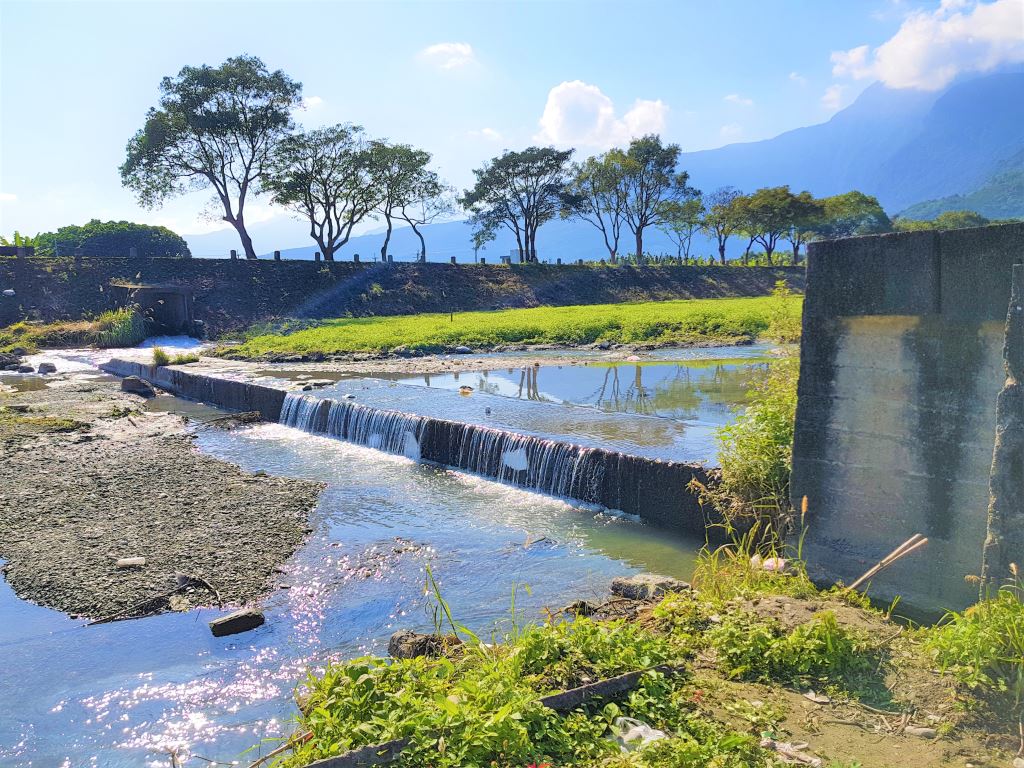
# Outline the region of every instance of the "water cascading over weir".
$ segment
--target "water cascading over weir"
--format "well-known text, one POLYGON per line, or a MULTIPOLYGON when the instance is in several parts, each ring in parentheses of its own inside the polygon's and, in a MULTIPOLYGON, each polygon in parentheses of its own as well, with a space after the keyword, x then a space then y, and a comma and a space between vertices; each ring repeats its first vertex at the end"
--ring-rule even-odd
POLYGON ((699 463, 667 461, 476 424, 412 414, 343 400, 285 391, 281 388, 198 373, 174 367, 156 367, 131 361, 113 360, 102 366, 105 371, 121 376, 136 375, 173 394, 231 410, 259 412, 264 419, 313 434, 346 441, 423 462, 467 472, 510 485, 620 511, 663 526, 704 535, 707 526, 706 512, 688 486, 691 480, 709 483, 709 472, 699 463))

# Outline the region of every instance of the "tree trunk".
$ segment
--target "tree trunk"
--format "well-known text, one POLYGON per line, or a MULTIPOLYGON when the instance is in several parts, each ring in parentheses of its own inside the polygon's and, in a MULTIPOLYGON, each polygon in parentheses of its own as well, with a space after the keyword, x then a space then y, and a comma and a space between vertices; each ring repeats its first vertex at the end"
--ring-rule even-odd
POLYGON ((722 265, 726 265, 726 249, 725 242, 720 241, 718 245, 718 249, 720 261, 722 265))
POLYGON ((390 212, 384 214, 387 224, 385 239, 381 249, 382 262, 387 262, 387 253, 391 235, 392 233, 392 220, 390 212))
POLYGON ((637 262, 640 263, 643 257, 643 226, 640 226, 636 229, 635 234, 636 250, 637 262))
POLYGON ((793 243, 793 265, 799 265, 800 259, 800 242, 793 243))
POLYGON ((422 263, 426 261, 426 251, 425 240, 422 234, 415 224, 410 221, 409 223, 420 242, 421 246, 419 259, 422 263))
POLYGON ((239 235, 247 261, 257 259, 251 239, 246 230, 243 218, 240 216, 232 220, 228 219, 229 223, 233 225, 239 235))

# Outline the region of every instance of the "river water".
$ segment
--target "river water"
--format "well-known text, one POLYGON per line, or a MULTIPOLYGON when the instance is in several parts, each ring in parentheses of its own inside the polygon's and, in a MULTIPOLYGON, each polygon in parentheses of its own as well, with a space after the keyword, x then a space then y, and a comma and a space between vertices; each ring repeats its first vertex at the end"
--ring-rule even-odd
MULTIPOLYGON (((311 537, 286 565, 277 590, 263 601, 268 623, 251 633, 214 639, 205 623, 220 612, 205 610, 88 627, 82 621, 18 600, 3 581, 0 587, 0 766, 170 766, 172 750, 184 767, 206 765, 202 758, 246 763, 259 753, 240 754, 252 745, 289 733, 295 683, 328 660, 386 651, 387 638, 397 629, 432 627, 423 588, 426 567, 430 565, 458 619, 486 635, 511 619, 508 613, 514 585, 530 585, 516 597, 519 620, 538 620, 544 607, 556 609, 580 597, 601 597, 614 576, 645 570, 687 578, 701 541, 654 529, 613 514, 276 425, 264 424, 238 431, 202 430, 197 433, 197 449, 252 470, 324 481, 328 485, 313 516, 311 537)), ((561 409, 572 403, 610 411, 573 393, 590 386, 540 370, 548 408, 561 409)), ((160 397, 159 404, 202 414, 202 406, 160 397)), ((515 375, 490 372, 487 381, 515 381, 515 375)), ((452 386, 434 376, 430 386, 452 386)), ((619 414, 627 423, 636 416, 619 414)))

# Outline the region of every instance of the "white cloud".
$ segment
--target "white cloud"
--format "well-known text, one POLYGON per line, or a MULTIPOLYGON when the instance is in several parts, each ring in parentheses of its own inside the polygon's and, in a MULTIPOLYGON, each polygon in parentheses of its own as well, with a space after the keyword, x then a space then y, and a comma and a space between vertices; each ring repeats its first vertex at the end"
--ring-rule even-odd
POLYGON ((988 2, 973 0, 942 0, 940 7, 932 12, 916 11, 907 16, 893 37, 872 51, 865 45, 832 54, 833 74, 838 77, 876 78, 890 88, 913 88, 923 90, 937 90, 943 88, 962 72, 986 72, 1004 64, 1024 62, 1024 0, 995 0, 988 2))
POLYGON ((472 130, 468 132, 468 137, 482 139, 494 142, 500 142, 503 138, 502 134, 495 129, 489 127, 485 127, 478 130, 472 130))
POLYGON ((734 140, 740 138, 743 134, 743 128, 741 125, 734 123, 730 123, 720 127, 719 132, 720 137, 725 140, 734 140))
POLYGON ((753 106, 753 100, 734 93, 726 95, 723 99, 725 101, 737 105, 745 107, 753 106))
POLYGON ((12 193, 0 192, 0 202, 15 202, 17 199, 17 195, 12 193))
POLYGON ((550 90, 544 110, 539 122, 540 130, 534 138, 538 143, 602 149, 626 143, 632 138, 650 133, 664 132, 669 107, 660 100, 636 100, 631 108, 620 117, 616 116, 614 104, 597 86, 576 80, 563 82, 550 90))
POLYGON ((462 68, 475 62, 475 52, 470 44, 462 42, 448 42, 435 44, 424 48, 419 55, 421 59, 442 70, 450 70, 462 68))
POLYGON ((788 76, 789 80, 798 84, 801 86, 805 86, 807 83, 807 78, 799 73, 794 71, 795 72, 790 72, 788 76))
POLYGON ((843 105, 843 97, 846 87, 840 84, 834 84, 827 87, 821 99, 821 104, 828 112, 833 113, 839 110, 843 105))
POLYGON ((302 99, 302 107, 307 110, 315 109, 321 107, 324 103, 323 97, 318 96, 310 96, 302 99))

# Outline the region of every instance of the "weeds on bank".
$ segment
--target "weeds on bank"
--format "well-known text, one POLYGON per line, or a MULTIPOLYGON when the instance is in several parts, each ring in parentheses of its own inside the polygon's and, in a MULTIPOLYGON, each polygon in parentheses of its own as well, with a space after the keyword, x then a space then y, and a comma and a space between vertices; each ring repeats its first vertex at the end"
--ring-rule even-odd
POLYGON ((28 353, 35 353, 41 348, 64 348, 84 346, 111 347, 133 347, 145 340, 147 333, 145 321, 134 307, 104 312, 92 320, 46 323, 18 322, 0 330, 0 351, 8 351, 20 347, 28 353))
POLYGON ((506 344, 537 344, 578 345, 600 342, 659 345, 713 340, 728 343, 750 342, 768 332, 775 316, 777 326, 784 315, 800 318, 802 299, 798 296, 783 296, 733 299, 705 299, 518 309, 486 312, 438 313, 390 317, 344 318, 325 320, 309 327, 307 321, 285 321, 271 333, 249 334, 243 344, 217 351, 224 356, 253 358, 270 355, 326 355, 356 352, 387 352, 399 347, 427 352, 440 351, 461 345, 484 349, 506 344))
POLYGON ((970 689, 995 697, 995 704, 1001 709, 1008 707, 1021 719, 1024 699, 1024 585, 1014 564, 1011 579, 996 591, 963 612, 949 612, 937 626, 926 631, 925 643, 942 670, 970 689))
POLYGON ((182 365, 194 363, 199 361, 199 356, 191 353, 180 353, 171 358, 165 350, 158 347, 154 347, 152 355, 152 364, 158 367, 170 365, 182 365))

